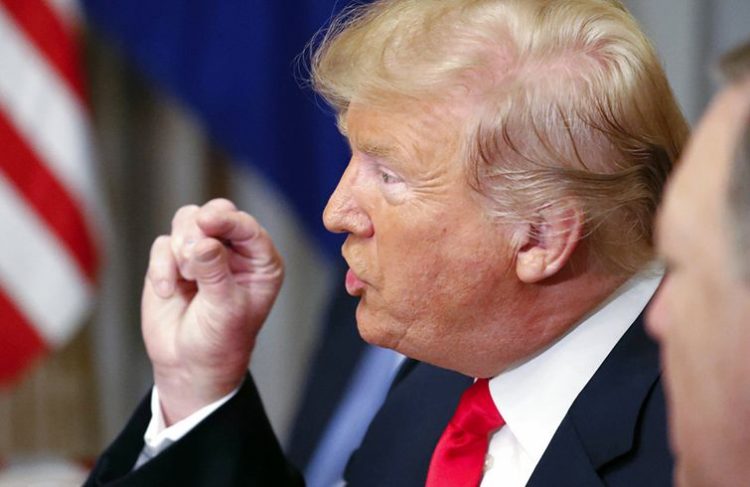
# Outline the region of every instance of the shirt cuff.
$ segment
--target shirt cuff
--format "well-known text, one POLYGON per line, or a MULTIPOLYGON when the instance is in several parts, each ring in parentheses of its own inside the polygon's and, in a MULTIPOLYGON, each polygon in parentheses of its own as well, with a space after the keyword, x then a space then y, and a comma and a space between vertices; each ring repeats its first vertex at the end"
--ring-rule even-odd
POLYGON ((173 443, 179 440, 212 413, 234 396, 239 390, 240 386, 218 400, 203 407, 192 414, 168 427, 166 427, 164 418, 159 399, 158 389, 154 385, 151 396, 151 420, 144 435, 144 446, 134 467, 136 469, 160 453, 173 443))

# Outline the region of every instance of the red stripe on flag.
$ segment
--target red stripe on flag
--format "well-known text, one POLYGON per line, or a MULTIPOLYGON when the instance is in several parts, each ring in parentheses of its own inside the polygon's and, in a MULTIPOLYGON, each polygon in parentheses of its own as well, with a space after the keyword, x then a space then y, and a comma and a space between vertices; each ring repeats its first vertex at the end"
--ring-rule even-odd
POLYGON ((37 359, 47 351, 47 347, 35 330, 15 306, 13 302, 0 289, 0 385, 9 385, 13 381, 37 359))
POLYGON ((97 256, 93 240, 78 205, 51 172, 37 157, 17 132, 4 113, 0 110, 0 171, 4 172, 8 178, 55 235, 61 240, 68 252, 75 260, 82 271, 91 282, 95 281, 97 266, 97 256))
POLYGON ((56 14, 50 7, 45 0, 0 0, 19 26, 33 42, 37 48, 65 81, 84 105, 86 100, 83 77, 76 45, 69 32, 56 14))

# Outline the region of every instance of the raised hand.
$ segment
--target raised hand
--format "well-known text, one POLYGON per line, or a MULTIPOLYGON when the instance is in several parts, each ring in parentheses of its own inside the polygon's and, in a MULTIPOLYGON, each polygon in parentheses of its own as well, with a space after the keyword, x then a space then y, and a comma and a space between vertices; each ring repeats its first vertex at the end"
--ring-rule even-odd
POLYGON ((283 262, 267 233, 252 216, 240 211, 229 200, 215 199, 200 207, 192 205, 181 208, 173 218, 171 235, 158 237, 153 244, 142 298, 142 329, 148 354, 153 364, 155 382, 158 389, 165 420, 171 424, 227 394, 241 383, 258 333, 270 311, 283 281, 283 262))

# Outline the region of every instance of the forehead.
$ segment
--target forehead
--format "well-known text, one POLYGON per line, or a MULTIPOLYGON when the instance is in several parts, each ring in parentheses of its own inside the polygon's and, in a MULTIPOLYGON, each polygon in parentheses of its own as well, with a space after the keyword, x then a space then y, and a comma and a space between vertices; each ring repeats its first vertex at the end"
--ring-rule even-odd
POLYGON ((397 134, 402 133, 406 135, 416 133, 430 140, 430 134, 456 130, 460 125, 458 121, 466 116, 467 111, 461 109, 459 104, 446 101, 419 101, 411 99, 394 98, 379 105, 368 104, 354 101, 350 105, 343 119, 343 127, 347 136, 353 139, 362 134, 353 131, 361 131, 370 136, 370 132, 388 134, 392 133, 397 134))
POLYGON ((342 128, 353 149, 385 158, 395 163, 403 163, 407 162, 411 165, 422 163, 432 165, 434 161, 455 158, 464 139, 466 113, 454 104, 443 102, 431 103, 408 100, 401 102, 395 102, 380 106, 366 105, 362 103, 352 103, 343 118, 342 128))
POLYGON ((685 238, 707 240, 716 235, 723 235, 727 232, 724 223, 726 207, 726 192, 734 152, 747 112, 747 94, 735 88, 728 88, 721 92, 715 99, 694 133, 685 153, 677 167, 667 190, 664 206, 659 222, 659 240, 662 245, 671 246, 679 240, 680 245, 685 243, 685 238))

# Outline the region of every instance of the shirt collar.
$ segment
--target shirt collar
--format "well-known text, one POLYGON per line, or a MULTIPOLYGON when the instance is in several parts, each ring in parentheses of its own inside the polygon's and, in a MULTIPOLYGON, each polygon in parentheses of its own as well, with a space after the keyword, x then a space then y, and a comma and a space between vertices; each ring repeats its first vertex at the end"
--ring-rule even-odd
POLYGON ((506 423, 504 427, 509 429, 532 460, 538 462, 562 420, 575 399, 594 374, 609 353, 646 306, 660 283, 664 272, 651 269, 637 274, 619 288, 614 293, 567 333, 542 352, 491 379, 489 383, 492 398, 506 423))

